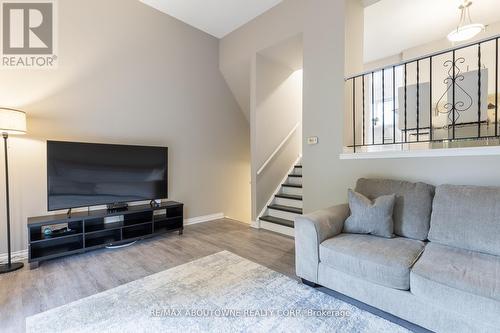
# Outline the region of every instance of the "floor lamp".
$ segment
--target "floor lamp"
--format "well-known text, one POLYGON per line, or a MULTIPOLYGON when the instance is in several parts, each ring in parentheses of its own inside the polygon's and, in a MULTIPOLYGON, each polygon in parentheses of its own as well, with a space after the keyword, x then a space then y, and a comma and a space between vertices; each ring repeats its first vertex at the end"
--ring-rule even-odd
POLYGON ((5 108, 0 108, 0 131, 2 134, 4 140, 5 158, 5 173, 6 195, 7 238, 8 254, 8 263, 0 265, 0 274, 11 272, 19 269, 23 267, 24 263, 12 263, 11 258, 10 222, 10 213, 9 190, 8 160, 8 139, 9 135, 20 135, 26 133, 26 114, 22 111, 5 108))

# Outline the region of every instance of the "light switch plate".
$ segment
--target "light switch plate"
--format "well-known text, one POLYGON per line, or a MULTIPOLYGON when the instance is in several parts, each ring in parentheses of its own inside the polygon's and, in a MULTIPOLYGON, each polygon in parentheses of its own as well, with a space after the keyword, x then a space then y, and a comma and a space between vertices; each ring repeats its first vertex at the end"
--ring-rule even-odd
POLYGON ((307 140, 307 144, 310 145, 314 145, 318 144, 319 140, 318 137, 308 137, 307 140))

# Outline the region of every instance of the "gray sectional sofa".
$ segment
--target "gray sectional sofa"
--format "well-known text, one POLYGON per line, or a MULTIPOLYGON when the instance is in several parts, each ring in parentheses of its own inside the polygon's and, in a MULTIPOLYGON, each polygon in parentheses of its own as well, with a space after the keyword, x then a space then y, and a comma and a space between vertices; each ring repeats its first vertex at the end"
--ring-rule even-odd
POLYGON ((350 214, 349 205, 340 205, 297 218, 295 223, 296 273, 306 283, 324 286, 435 332, 500 332, 500 188, 444 185, 436 187, 422 183, 413 183, 393 180, 361 179, 357 182, 356 191, 373 200, 380 195, 396 194, 393 216, 395 238, 385 238, 369 235, 343 233, 343 223, 350 214))

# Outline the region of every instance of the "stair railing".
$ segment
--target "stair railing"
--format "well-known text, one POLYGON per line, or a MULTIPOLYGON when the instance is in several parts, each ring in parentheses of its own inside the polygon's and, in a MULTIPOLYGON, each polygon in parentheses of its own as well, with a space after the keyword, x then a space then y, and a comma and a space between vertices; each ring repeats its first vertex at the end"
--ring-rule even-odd
POLYGON ((266 168, 269 164, 276 156, 291 138, 298 129, 301 124, 301 122, 297 122, 297 123, 289 133, 280 143, 277 147, 258 170, 256 175, 260 175, 266 168))
POLYGON ((492 140, 498 144, 500 136, 498 108, 499 78, 499 35, 430 54, 392 65, 350 76, 345 79, 346 90, 351 96, 346 102, 351 129, 347 128, 349 140, 345 145, 355 153, 362 148, 367 149, 371 146, 394 145, 404 145, 414 143, 446 143, 463 141, 492 140))

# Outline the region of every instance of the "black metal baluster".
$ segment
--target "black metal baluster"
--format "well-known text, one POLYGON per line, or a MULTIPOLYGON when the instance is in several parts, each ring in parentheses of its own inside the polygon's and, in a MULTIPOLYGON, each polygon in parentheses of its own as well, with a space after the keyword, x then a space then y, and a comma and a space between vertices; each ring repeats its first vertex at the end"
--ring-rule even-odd
POLYGON ((500 127, 498 114, 500 81, 499 52, 500 37, 496 36, 449 50, 438 52, 397 65, 393 65, 346 79, 346 83, 352 79, 353 98, 352 114, 353 128, 353 147, 355 152, 359 151, 358 147, 419 142, 453 142, 459 140, 470 140, 488 138, 500 138, 500 127), (485 51, 483 44, 495 41, 495 95, 493 99, 494 107, 494 116, 488 112, 487 121, 483 121, 483 110, 486 106, 482 100, 485 96, 482 90, 486 88, 484 81, 485 77, 483 72, 485 51), (464 49, 472 49, 477 46, 477 76, 477 119, 467 123, 459 117, 466 111, 472 112, 474 94, 466 91, 460 82, 464 80, 464 72, 469 71, 465 57, 461 56, 458 51, 464 49), (434 81, 436 57, 444 55, 448 57, 452 52, 452 60, 448 59, 443 65, 448 73, 446 80, 446 90, 434 105, 433 90, 437 87, 434 81), (409 95, 409 87, 413 89, 409 76, 408 65, 416 64, 416 124, 408 123, 408 111, 414 112, 408 108, 413 102, 413 96, 409 95), (425 119, 425 105, 421 103, 423 85, 427 84, 425 70, 421 65, 428 60, 429 64, 429 87, 423 91, 429 91, 429 121, 425 119), (439 139, 439 129, 434 133, 434 117, 441 113, 446 115, 448 119, 445 129, 449 132, 447 136, 439 139), (390 125, 386 128, 387 122, 385 116, 386 109, 391 107, 384 102, 389 101, 389 94, 392 98, 392 140, 390 134, 390 125), (461 129, 464 125, 469 127, 477 125, 477 134, 463 136, 461 129), (376 129, 381 124, 380 133, 382 137, 380 141, 376 141, 376 129), (362 134, 358 128, 357 118, 362 118, 362 134), (392 83, 386 77, 386 73, 390 72, 392 66, 392 83), (375 82, 376 73, 382 76, 380 84, 375 82), (377 84, 383 90, 375 97, 377 84), (377 109, 379 100, 382 104, 380 117, 377 109), (458 99, 465 93, 466 103, 458 99), (371 143, 369 137, 370 125, 366 122, 371 120, 371 143), (404 73, 404 81, 395 76, 404 73), (392 92, 386 90, 388 84, 392 84, 392 92), (355 100, 362 96, 362 106, 355 100), (359 77, 362 81, 362 87, 356 82, 359 77), (396 130, 402 131, 398 140, 396 130), (494 134, 491 128, 493 122, 495 127, 494 134), (358 108, 362 111, 362 116, 359 116, 358 108), (367 86, 371 78, 371 88, 367 86), (404 92, 399 84, 404 85, 404 92), (405 117, 404 124, 400 117, 405 117), (371 103, 368 97, 371 92, 371 103), (361 90, 358 94, 357 89, 361 90), (427 136, 427 127, 429 131, 427 136))
POLYGON ((385 144, 385 69, 382 69, 382 144, 385 144))
POLYGON ((457 51, 453 50, 452 55, 453 59, 452 64, 453 68, 452 73, 452 101, 452 139, 455 140, 455 122, 456 110, 455 111, 456 104, 455 102, 456 98, 455 84, 456 76, 456 52, 457 51))
POLYGON ((363 139, 362 137, 363 145, 364 147, 365 143, 365 75, 363 75, 362 78, 362 87, 363 109, 362 125, 363 127, 362 131, 363 139))
POLYGON ((430 89, 429 87, 430 92, 429 97, 430 95, 429 116, 429 140, 432 141, 433 139, 433 86, 432 82, 433 82, 432 78, 433 74, 433 60, 432 55, 429 59, 430 73, 430 80, 429 78, 430 85, 430 89))
POLYGON ((404 108, 405 120, 404 124, 405 128, 404 134, 405 132, 405 138, 404 140, 406 144, 408 138, 407 137, 407 65, 405 62, 404 69, 404 108))
POLYGON ((356 80, 355 76, 352 80, 353 84, 353 150, 355 154, 356 152, 356 99, 355 101, 356 95, 356 80))
POLYGON ((392 91, 393 95, 393 144, 397 143, 396 142, 396 123, 395 125, 396 117, 396 82, 395 77, 396 75, 395 66, 393 66, 393 93, 392 91))
POLYGON ((498 85, 499 75, 498 60, 499 56, 498 52, 499 48, 499 40, 497 37, 496 42, 496 73, 495 78, 496 76, 495 83, 495 136, 498 136, 498 92, 499 88, 498 85))
POLYGON ((482 137, 481 136, 481 43, 479 43, 478 46, 478 138, 482 137))
POLYGON ((372 144, 375 144, 375 109, 374 90, 374 72, 372 72, 372 94, 372 108, 371 112, 372 128, 372 144))
POLYGON ((416 124, 417 128, 416 130, 417 138, 417 142, 421 141, 419 139, 420 134, 419 125, 420 121, 419 117, 420 109, 420 62, 421 61, 417 60, 417 92, 416 97, 417 95, 416 102, 416 124))

